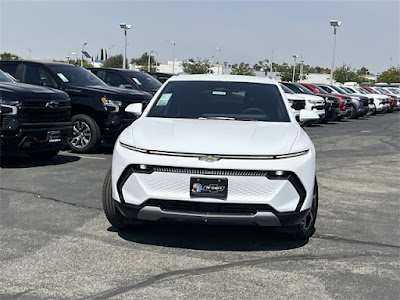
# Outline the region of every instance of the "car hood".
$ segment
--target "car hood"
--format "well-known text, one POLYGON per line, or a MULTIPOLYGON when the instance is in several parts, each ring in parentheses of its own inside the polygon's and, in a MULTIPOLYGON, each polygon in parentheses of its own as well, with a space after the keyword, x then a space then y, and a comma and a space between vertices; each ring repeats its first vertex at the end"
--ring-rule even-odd
POLYGON ((312 100, 317 102, 318 103, 323 103, 325 102, 323 97, 314 95, 306 94, 299 94, 297 93, 296 95, 300 96, 306 99, 307 100, 312 100))
POLYGON ((75 94, 98 94, 101 96, 105 96, 111 98, 114 100, 119 100, 123 101, 124 100, 135 99, 150 100, 153 96, 148 93, 143 91, 128 89, 121 88, 109 86, 104 86, 100 85, 98 86, 65 86, 65 91, 69 93, 72 92, 75 94))
POLYGON ((7 82, 0 82, 0 94, 1 98, 8 100, 23 100, 27 99, 56 100, 67 99, 68 95, 62 91, 50 88, 28 84, 21 83, 7 82))
POLYGON ((211 154, 244 155, 276 155, 289 153, 301 129, 298 124, 287 122, 265 122, 218 120, 174 119, 147 117, 142 117, 133 123, 130 129, 133 141, 125 141, 138 148, 149 150, 190 153, 211 154))

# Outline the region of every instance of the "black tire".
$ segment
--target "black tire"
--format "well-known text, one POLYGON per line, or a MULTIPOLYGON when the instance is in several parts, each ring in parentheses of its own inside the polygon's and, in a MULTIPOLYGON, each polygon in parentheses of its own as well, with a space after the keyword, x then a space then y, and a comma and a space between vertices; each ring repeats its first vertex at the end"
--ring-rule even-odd
POLYGON ((59 150, 48 150, 50 151, 35 152, 29 153, 29 157, 33 159, 42 160, 50 160, 52 159, 58 154, 59 150))
POLYGON ((316 178, 315 180, 313 202, 310 210, 308 214, 304 217, 303 221, 299 224, 294 226, 289 227, 289 231, 294 239, 299 240, 305 239, 310 237, 314 234, 315 230, 315 224, 317 216, 318 206, 318 186, 316 178))
POLYGON ((79 114, 72 117, 73 129, 73 136, 69 144, 70 149, 74 152, 81 153, 89 153, 94 151, 98 146, 101 136, 99 127, 95 121, 90 117, 83 114, 79 114))
POLYGON ((109 169, 106 175, 103 186, 102 193, 102 201, 103 209, 108 220, 114 227, 121 231, 125 230, 127 227, 127 223, 125 217, 121 213, 116 206, 115 202, 112 198, 111 175, 111 169, 109 169))
POLYGON ((358 118, 357 111, 357 109, 355 105, 353 105, 353 110, 349 117, 350 119, 354 119, 358 118))

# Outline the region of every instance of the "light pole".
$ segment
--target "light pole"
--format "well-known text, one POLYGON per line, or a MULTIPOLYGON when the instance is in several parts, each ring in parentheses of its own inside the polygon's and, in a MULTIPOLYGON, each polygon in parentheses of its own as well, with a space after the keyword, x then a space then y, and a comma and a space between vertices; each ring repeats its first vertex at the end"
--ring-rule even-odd
POLYGON ((330 82, 331 86, 333 82, 333 75, 334 63, 335 57, 336 39, 336 29, 341 26, 341 22, 337 20, 330 20, 330 25, 334 27, 334 42, 333 53, 332 64, 330 76, 330 82))
POLYGON ((276 49, 272 49, 271 52, 270 68, 270 72, 273 72, 273 68, 272 70, 273 64, 273 54, 275 50, 276 49))
POLYGON ((84 53, 83 55, 84 47, 84 46, 88 44, 87 42, 86 42, 82 44, 82 48, 81 59, 81 67, 83 67, 83 59, 84 53))
POLYGON ((296 61, 296 59, 300 56, 296 55, 293 55, 294 60, 293 71, 292 82, 294 82, 295 76, 296 61))
POLYGON ((31 59, 31 49, 29 48, 26 49, 29 51, 29 59, 31 59))
POLYGON ((154 51, 150 51, 148 57, 148 72, 150 72, 151 57, 151 53, 156 52, 154 51))
POLYGON ((124 50, 123 65, 123 69, 126 69, 126 60, 127 44, 127 29, 128 31, 131 27, 132 26, 125 23, 120 23, 121 30, 122 29, 124 29, 125 42, 124 46, 124 50))
POLYGON ((217 74, 219 74, 219 68, 220 62, 219 61, 221 60, 220 56, 221 48, 217 47, 216 48, 218 52, 218 56, 217 67, 217 74))
POLYGON ((176 52, 175 53, 176 48, 175 50, 176 43, 175 42, 171 40, 172 45, 173 44, 174 49, 174 53, 173 57, 174 55, 173 62, 173 70, 172 74, 176 73, 175 72, 175 58, 176 60, 175 56, 176 52))

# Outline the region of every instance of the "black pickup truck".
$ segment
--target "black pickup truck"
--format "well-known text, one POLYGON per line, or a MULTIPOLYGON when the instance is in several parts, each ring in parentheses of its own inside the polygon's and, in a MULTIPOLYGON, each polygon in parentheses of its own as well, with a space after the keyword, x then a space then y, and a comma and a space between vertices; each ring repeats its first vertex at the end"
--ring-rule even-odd
POLYGON ((27 84, 17 83, 0 70, 0 127, 1 145, 0 150, 1 156, 6 156, 20 152, 24 152, 34 158, 46 159, 50 159, 56 155, 59 151, 67 146, 68 142, 72 135, 72 123, 70 113, 71 106, 69 96, 64 92, 49 88, 32 86, 27 84))
POLYGON ((49 62, 14 60, 16 61, 0 61, 0 68, 9 73, 14 77, 21 82, 55 88, 65 91, 70 96, 71 102, 71 110, 73 125, 73 136, 70 142, 69 146, 73 151, 81 153, 86 153, 94 151, 99 145, 112 146, 120 132, 134 121, 135 117, 131 114, 125 112, 126 106, 132 103, 143 103, 145 107, 152 97, 150 94, 142 91, 120 88, 109 86, 91 72, 78 66, 63 63, 49 62))

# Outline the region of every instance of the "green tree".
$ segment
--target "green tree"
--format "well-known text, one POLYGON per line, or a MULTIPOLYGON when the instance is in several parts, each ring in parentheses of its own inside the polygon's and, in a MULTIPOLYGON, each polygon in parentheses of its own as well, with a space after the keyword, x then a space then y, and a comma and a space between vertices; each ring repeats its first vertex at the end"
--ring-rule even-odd
POLYGON ((184 72, 190 74, 206 74, 213 73, 212 69, 210 68, 212 67, 210 61, 207 59, 202 60, 201 58, 194 59, 192 58, 182 62, 182 67, 184 72))
POLYGON ((342 83, 342 84, 346 82, 360 82, 360 78, 358 74, 354 71, 352 69, 350 65, 343 64, 342 66, 334 70, 333 75, 333 79, 338 82, 342 83))
POLYGON ((21 58, 18 55, 6 52, 4 52, 0 54, 0 60, 17 60, 21 58))
POLYGON ((400 83, 400 67, 392 67, 387 70, 381 73, 378 78, 378 82, 395 83, 400 83))
MULTIPOLYGON (((137 58, 133 58, 131 59, 131 63, 136 65, 141 66, 140 70, 147 71, 148 69, 148 64, 149 54, 150 53, 146 52, 142 54, 141 57, 137 58)), ((153 55, 150 55, 150 66, 151 66, 150 70, 154 72, 156 68, 155 65, 158 63, 153 55)))
POLYGON ((363 67, 356 71, 356 72, 358 75, 363 76, 367 75, 369 72, 369 70, 365 67, 363 67))
MULTIPOLYGON (((123 66, 123 55, 121 54, 117 54, 119 55, 111 56, 103 63, 103 67, 120 68, 124 67, 123 66)), ((128 66, 128 60, 126 60, 126 66, 128 66)))
POLYGON ((241 62, 240 64, 236 64, 232 65, 231 70, 231 75, 247 75, 254 76, 255 74, 253 68, 252 69, 248 63, 241 62))

